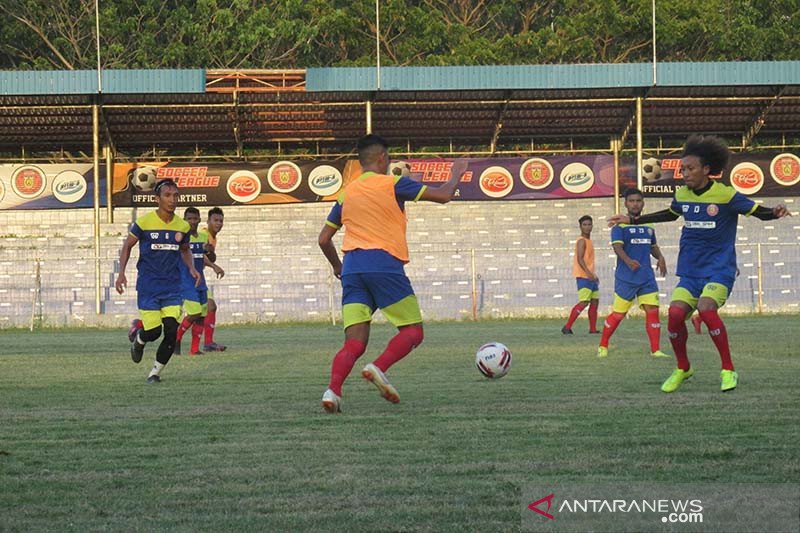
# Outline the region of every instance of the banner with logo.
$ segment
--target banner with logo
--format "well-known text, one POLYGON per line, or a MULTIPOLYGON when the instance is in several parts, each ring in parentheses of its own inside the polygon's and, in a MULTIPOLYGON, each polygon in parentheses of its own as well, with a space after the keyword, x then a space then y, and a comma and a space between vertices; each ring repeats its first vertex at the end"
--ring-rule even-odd
MULTIPOLYGON (((93 164, 0 164, 0 209, 57 209, 93 207, 93 164)), ((105 169, 101 166, 100 197, 101 206, 105 206, 105 169)))
MULTIPOLYGON (((728 169, 717 177, 721 182, 732 186, 741 193, 750 196, 772 197, 793 196, 800 196, 800 158, 796 153, 786 152, 774 153, 732 153, 728 169)), ((642 166, 643 182, 642 190, 647 197, 672 197, 677 187, 683 186, 683 177, 680 171, 681 161, 678 155, 659 158, 651 157, 644 158, 642 166)), ((626 165, 620 169, 621 190, 636 184, 635 161, 626 160, 626 165)))
POLYGON ((180 189, 182 205, 207 206, 248 205, 327 201, 334 200, 345 181, 358 173, 353 168, 358 162, 342 161, 332 162, 304 162, 280 161, 272 164, 248 163, 180 163, 166 162, 127 164, 116 164, 114 168, 112 200, 114 206, 127 207, 145 205, 155 205, 154 187, 157 182, 166 179, 174 180, 180 189))
MULTIPOLYGON (((328 162, 295 162, 286 160, 269 164, 247 163, 207 163, 203 164, 163 162, 114 165, 113 205, 124 207, 155 204, 154 187, 158 181, 169 178, 177 182, 181 192, 181 205, 209 206, 275 204, 281 203, 334 201, 342 188, 363 172, 357 160, 343 160, 328 162)), ((469 158, 467 170, 458 187, 456 200, 508 200, 612 196, 614 189, 613 157, 604 155, 540 158, 469 158)), ((453 159, 409 159, 391 164, 390 172, 435 186, 449 180, 453 164, 453 159)))

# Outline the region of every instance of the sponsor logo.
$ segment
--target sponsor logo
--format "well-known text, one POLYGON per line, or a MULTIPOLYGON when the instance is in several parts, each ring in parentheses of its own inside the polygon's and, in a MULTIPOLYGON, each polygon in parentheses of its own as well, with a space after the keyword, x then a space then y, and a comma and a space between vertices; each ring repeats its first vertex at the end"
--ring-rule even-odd
POLYGON ((157 232, 151 232, 150 235, 151 239, 157 239, 159 237, 159 233, 157 232))
POLYGON ((773 158, 770 164, 770 173, 773 179, 779 184, 783 186, 790 186, 794 185, 800 181, 800 158, 794 154, 788 153, 782 153, 773 158))
POLYGON ((299 167, 294 163, 287 161, 282 161, 272 165, 268 172, 267 177, 270 187, 277 192, 284 193, 288 193, 292 192, 299 187, 302 175, 299 167))
MULTIPOLYGON (((411 164, 411 173, 417 176, 421 176, 420 182, 427 183, 445 182, 449 180, 452 172, 453 161, 414 161, 409 163, 411 164)), ((468 170, 460 177, 460 183, 466 183, 471 182, 473 176, 472 171, 468 170)))
POLYGON ((716 216, 719 212, 719 207, 715 204, 709 204, 706 208, 706 212, 710 217, 716 216))
POLYGON ((220 176, 216 175, 211 176, 207 175, 208 171, 208 167, 204 166, 197 166, 177 167, 165 166, 157 169, 156 175, 159 180, 164 179, 170 179, 176 182, 180 189, 189 188, 214 188, 218 187, 220 180, 220 176))
POLYGON ((250 171, 246 170, 240 170, 231 174, 226 183, 226 193, 235 201, 246 203, 251 201, 258 197, 261 192, 261 182, 257 175, 250 171))
POLYGON ((756 193, 761 189, 764 184, 764 173, 756 164, 749 162, 738 163, 731 171, 730 176, 731 185, 739 192, 746 195, 751 195, 756 193))
POLYGON ((160 250, 175 251, 179 250, 179 245, 175 244, 159 243, 151 243, 151 250, 160 250))
POLYGON ((700 229, 713 229, 717 226, 715 221, 685 221, 685 228, 700 229))
POLYGON ((524 162, 520 167, 519 176, 522 183, 530 189, 539 190, 546 188, 552 183, 554 176, 554 172, 550 163, 543 159, 539 158, 531 158, 524 162))
POLYGON ((45 188, 46 184, 46 180, 44 172, 40 168, 33 166, 24 166, 17 169, 13 174, 11 180, 12 190, 20 197, 24 199, 32 199, 41 195, 45 188))
POLYGON ((83 175, 77 171, 71 170, 65 170, 57 175, 54 179, 52 185, 52 191, 55 197, 61 202, 69 204, 77 202, 83 198, 87 191, 87 184, 83 175))
POLYGON ((341 173, 338 169, 329 165, 321 165, 316 167, 309 173, 308 180, 310 189, 317 195, 321 197, 329 196, 337 193, 342 186, 343 180, 341 173))
POLYGON ((513 181, 511 173, 505 168, 500 166, 491 166, 482 173, 479 180, 479 184, 480 188, 485 195, 492 198, 500 198, 504 197, 510 193, 513 187, 513 181))
POLYGON ((633 238, 630 240, 631 244, 648 244, 648 245, 652 243, 652 240, 649 238, 633 238))
POLYGON ((591 189, 594 184, 595 178, 593 171, 585 163, 575 162, 567 165, 563 168, 560 174, 560 181, 563 188, 569 192, 576 194, 580 194, 586 192, 591 189))

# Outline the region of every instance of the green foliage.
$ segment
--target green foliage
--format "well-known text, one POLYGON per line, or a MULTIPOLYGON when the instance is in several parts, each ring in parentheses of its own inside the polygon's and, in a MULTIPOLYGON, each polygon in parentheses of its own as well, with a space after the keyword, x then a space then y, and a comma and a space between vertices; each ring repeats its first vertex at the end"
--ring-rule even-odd
MULTIPOLYGON (((102 61, 105 68, 169 68, 186 67, 270 69, 327 66, 374 65, 376 53, 375 2, 366 0, 356 2, 337 0, 192 0, 119 0, 100 2, 102 61)), ((380 56, 383 66, 643 62, 652 60, 651 0, 421 0, 381 0, 380 56)), ((800 58, 800 41, 795 34, 800 23, 799 0, 710 0, 700 3, 677 0, 657 0, 658 56, 660 61, 785 60, 800 58)), ((95 67, 94 0, 5 0, 0 3, 0 68, 27 69, 86 69, 95 67)))

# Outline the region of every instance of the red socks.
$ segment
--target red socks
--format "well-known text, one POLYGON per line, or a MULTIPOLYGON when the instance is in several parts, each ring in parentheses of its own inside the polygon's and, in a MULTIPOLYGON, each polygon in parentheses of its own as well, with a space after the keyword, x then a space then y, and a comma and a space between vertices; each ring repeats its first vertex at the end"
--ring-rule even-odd
POLYGON ((208 311, 207 315, 205 318, 205 326, 204 330, 205 338, 205 344, 207 345, 213 343, 213 337, 215 328, 216 318, 216 311, 208 311))
POLYGON ((685 371, 690 369, 690 365, 687 354, 687 344, 688 332, 685 321, 686 317, 686 313, 682 308, 675 306, 670 306, 668 317, 668 333, 677 361, 677 367, 685 371))
POLYGON ((201 336, 204 330, 204 322, 202 318, 192 325, 191 332, 191 344, 190 353, 196 353, 200 351, 200 342, 201 336))
POLYGON ((595 301, 591 301, 589 308, 588 314, 589 322, 589 332, 596 332, 597 328, 598 310, 599 302, 595 301))
POLYGON ((184 317, 183 321, 181 323, 178 328, 176 340, 179 342, 181 341, 184 334, 192 325, 193 323, 188 320, 188 317, 184 317))
POLYGON ((394 364, 405 356, 422 343, 424 337, 423 328, 420 324, 402 327, 394 337, 390 341, 385 350, 373 363, 382 371, 385 372, 394 364))
POLYGON ((363 342, 355 339, 347 339, 343 346, 334 358, 332 365, 331 376, 329 387, 338 396, 342 395, 341 388, 345 380, 351 371, 357 359, 364 353, 366 346, 363 342))
POLYGON ((651 309, 646 311, 645 323, 647 335, 650 343, 651 352, 657 352, 660 348, 660 331, 661 327, 658 309, 651 309))
POLYGON ((625 314, 613 312, 606 317, 600 342, 600 346, 607 348, 611 337, 621 322, 625 318, 625 314))
POLYGON ((722 370, 734 370, 731 358, 729 345, 726 328, 719 315, 717 310, 707 310, 699 313, 701 319, 706 325, 710 335, 719 353, 721 361, 722 370))
POLYGON ((569 319, 565 326, 565 329, 571 329, 571 328, 575 321, 583 310, 588 306, 588 302, 578 302, 572 309, 570 313, 569 319))

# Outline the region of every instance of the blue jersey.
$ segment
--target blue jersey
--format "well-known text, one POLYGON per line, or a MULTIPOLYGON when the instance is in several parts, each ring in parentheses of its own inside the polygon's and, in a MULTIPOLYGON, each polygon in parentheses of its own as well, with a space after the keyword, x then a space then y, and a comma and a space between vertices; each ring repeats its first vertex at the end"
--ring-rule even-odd
MULTIPOLYGON (((342 274, 367 273, 387 273, 404 274, 404 263, 385 250, 378 248, 374 249, 357 249, 346 252, 343 261, 342 274)), ((417 201, 427 187, 421 183, 401 176, 394 184, 394 193, 399 209, 404 212, 405 201, 417 201)), ((326 224, 337 229, 342 226, 342 209, 347 197, 341 193, 339 199, 334 205, 327 218, 326 224)))
POLYGON ((195 286, 195 280, 191 275, 188 268, 184 262, 180 261, 179 265, 181 273, 182 284, 184 288, 190 288, 198 290, 207 290, 206 281, 204 275, 204 263, 205 251, 204 247, 208 240, 208 233, 200 233, 197 235, 190 235, 190 249, 193 259, 194 266, 201 278, 199 285, 195 286))
POLYGON ((165 289, 179 293, 180 289, 181 276, 179 266, 182 261, 180 249, 181 244, 186 242, 190 228, 189 224, 177 215, 168 223, 164 222, 154 211, 137 219, 130 228, 130 233, 139 239, 139 258, 137 264, 138 271, 136 287, 138 293, 164 293, 165 289))
POLYGON ((681 277, 707 278, 721 275, 734 281, 736 272, 736 261, 735 244, 738 218, 740 214, 749 216, 757 207, 754 202, 731 187, 714 181, 709 189, 699 196, 687 187, 678 189, 670 206, 670 211, 684 218, 684 226, 681 235, 676 274, 681 277))
POLYGON ((651 265, 650 258, 652 247, 657 244, 655 231, 651 225, 615 225, 611 231, 611 239, 612 245, 616 243, 622 244, 624 252, 632 259, 638 261, 641 267, 633 272, 624 261, 618 257, 615 274, 615 280, 637 285, 644 284, 655 280, 655 275, 651 265))

